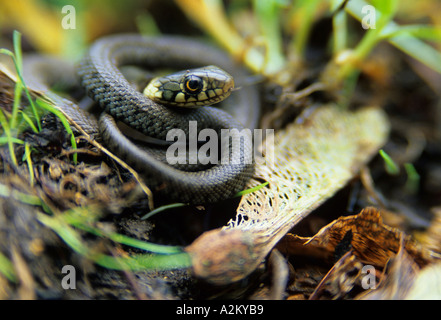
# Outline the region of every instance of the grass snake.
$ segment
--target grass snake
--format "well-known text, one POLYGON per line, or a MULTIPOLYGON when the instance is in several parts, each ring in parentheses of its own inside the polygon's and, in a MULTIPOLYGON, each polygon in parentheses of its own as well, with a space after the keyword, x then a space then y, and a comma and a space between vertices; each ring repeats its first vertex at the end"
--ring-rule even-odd
POLYGON ((147 97, 131 85, 121 72, 120 67, 128 65, 135 65, 151 70, 161 68, 188 69, 210 65, 215 65, 225 70, 241 81, 245 80, 248 74, 220 50, 192 38, 173 36, 149 37, 133 34, 105 36, 93 43, 84 57, 77 66, 76 70, 79 81, 88 94, 103 110, 98 121, 71 101, 53 94, 49 89, 52 85, 70 78, 69 64, 49 62, 45 63, 30 63, 24 68, 26 82, 31 87, 47 92, 61 111, 88 133, 101 138, 105 146, 135 169, 143 177, 150 188, 169 200, 197 204, 211 203, 230 198, 243 188, 254 172, 254 165, 243 161, 244 154, 248 154, 252 148, 251 143, 241 143, 239 152, 230 151, 231 161, 189 171, 158 160, 157 151, 158 147, 146 147, 127 138, 118 127, 116 121, 120 121, 147 136, 164 141, 167 133, 171 129, 181 129, 187 136, 189 132, 189 121, 196 121, 198 131, 208 128, 214 129, 218 134, 224 129, 230 129, 256 128, 260 112, 258 93, 254 87, 246 86, 234 91, 221 108, 208 106, 196 109, 168 106, 158 103, 147 97))

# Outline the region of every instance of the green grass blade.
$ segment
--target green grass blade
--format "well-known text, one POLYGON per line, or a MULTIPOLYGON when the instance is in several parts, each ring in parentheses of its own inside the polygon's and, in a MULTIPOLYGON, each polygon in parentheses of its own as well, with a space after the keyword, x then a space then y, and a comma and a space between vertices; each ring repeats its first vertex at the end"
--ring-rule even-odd
POLYGON ((302 22, 301 20, 300 26, 297 33, 293 39, 290 45, 292 51, 296 57, 303 57, 306 46, 310 32, 312 28, 314 20, 314 16, 317 11, 317 7, 322 4, 322 0, 310 0, 306 1, 304 0, 297 3, 298 10, 302 12, 301 16, 302 22))
POLYGON ((37 218, 41 223, 50 228, 57 233, 60 238, 70 247, 76 252, 86 256, 89 250, 85 245, 77 232, 70 226, 57 216, 49 216, 41 213, 37 213, 37 218))
POLYGON ((189 254, 184 252, 175 254, 169 255, 152 255, 142 254, 136 255, 132 257, 136 262, 140 266, 144 269, 144 268, 149 269, 166 269, 187 268, 193 266, 189 254))
POLYGON ((102 236, 106 236, 113 241, 150 252, 160 254, 164 254, 168 255, 171 254, 182 253, 182 247, 174 246, 160 245, 143 241, 126 236, 121 234, 115 233, 107 233, 102 236))
POLYGON ((38 129, 41 130, 40 116, 39 115, 36 107, 28 89, 27 89, 22 73, 22 58, 21 37, 21 33, 15 30, 14 29, 13 38, 13 43, 15 56, 14 61, 18 77, 20 80, 21 85, 24 89, 29 102, 33 113, 36 120, 38 129))
POLYGON ((261 27, 260 29, 265 43, 266 56, 265 59, 265 70, 266 74, 272 74, 280 70, 286 63, 282 48, 282 40, 280 26, 280 10, 283 3, 279 0, 267 0, 263 1, 259 0, 253 0, 254 11, 261 27))
POLYGON ((154 215, 163 211, 165 211, 169 209, 181 207, 189 205, 185 203, 173 203, 171 204, 165 205, 157 208, 151 211, 142 217, 141 220, 145 220, 148 219, 154 215))
POLYGON ((154 253, 167 254, 182 253, 182 248, 178 246, 159 245, 136 239, 111 231, 105 230, 96 226, 95 224, 101 215, 99 209, 98 210, 92 207, 86 208, 75 208, 67 211, 58 217, 64 221, 64 222, 74 227, 100 237, 107 238, 115 242, 130 246, 154 253))
POLYGON ((385 163, 385 168, 388 173, 392 175, 394 175, 398 174, 400 170, 398 166, 392 159, 388 154, 381 149, 379 152, 380 156, 382 157, 385 163))
POLYGON ((14 61, 15 57, 13 52, 9 50, 4 48, 0 48, 0 54, 4 54, 10 56, 14 61))
POLYGON ((35 179, 34 176, 34 172, 33 165, 31 157, 31 152, 30 147, 28 143, 26 143, 25 146, 25 152, 24 156, 26 160, 28 167, 30 179, 30 185, 33 186, 34 184, 35 179))
POLYGON ((13 44, 16 62, 16 66, 18 70, 22 70, 22 65, 23 67, 22 61, 22 57, 21 38, 21 33, 16 30, 14 30, 13 33, 13 44))
POLYGON ((24 144, 24 141, 14 137, 9 137, 11 138, 5 137, 0 137, 0 145, 2 145, 7 144, 10 140, 12 143, 19 144, 24 144))
POLYGON ((38 129, 35 125, 31 118, 24 112, 20 110, 20 113, 23 118, 23 119, 35 133, 38 133, 38 129))
POLYGON ((391 43, 402 51, 439 73, 441 73, 441 53, 429 45, 418 39, 409 35, 400 35, 389 39, 390 44, 391 43))
POLYGON ((410 193, 413 194, 417 193, 420 185, 420 176, 413 165, 410 163, 405 163, 404 166, 405 170, 407 174, 407 180, 405 185, 405 189, 410 193))
POLYGON ((236 194, 235 197, 240 197, 246 194, 248 194, 256 191, 264 187, 269 184, 269 182, 265 182, 257 186, 241 191, 236 194))
POLYGON ((346 12, 342 11, 336 13, 333 17, 333 51, 334 55, 335 55, 347 48, 347 41, 348 37, 347 28, 347 16, 346 12))
POLYGON ((181 251, 179 253, 163 255, 154 254, 138 255, 126 257, 115 257, 99 253, 92 253, 82 240, 77 232, 65 221, 63 216, 52 217, 41 213, 38 213, 37 219, 46 226, 50 228, 70 247, 76 252, 91 260, 97 264, 110 269, 123 270, 140 270, 159 269, 184 268, 191 265, 191 261, 189 255, 181 251))
MULTIPOLYGON (((43 109, 52 113, 59 118, 63 125, 67 133, 70 135, 71 139, 71 145, 74 150, 78 149, 77 148, 75 137, 69 123, 63 113, 59 110, 53 106, 46 102, 40 99, 37 99, 36 102, 39 107, 43 109)), ((77 157, 78 157, 76 153, 74 153, 73 156, 73 160, 76 165, 77 162, 77 157)))
POLYGON ((172 246, 160 245, 143 241, 136 239, 114 232, 106 232, 95 227, 90 226, 80 223, 70 221, 71 225, 95 235, 108 238, 113 241, 119 243, 140 249, 154 253, 163 254, 173 254, 182 252, 182 248, 177 246, 172 246))
MULTIPOLYGON (((22 74, 22 69, 21 40, 21 34, 18 32, 14 32, 14 50, 16 50, 15 54, 9 50, 4 48, 0 49, 0 54, 4 54, 9 56, 12 58, 17 74, 17 78, 18 76, 17 82, 24 90, 31 107, 32 112, 36 120, 37 124, 38 130, 41 130, 40 116, 39 115, 37 109, 31 96, 29 91, 26 86, 22 74)), ((18 104, 20 99, 15 98, 18 102, 13 102, 18 104)), ((15 121, 14 119, 10 121, 15 121)))
POLYGON ((387 16, 386 20, 389 20, 395 15, 398 8, 398 0, 371 0, 373 6, 380 12, 384 15, 387 16))
MULTIPOLYGON (((399 49, 427 66, 440 73, 441 73, 441 53, 421 40, 409 33, 405 33, 394 36, 388 37, 388 41, 399 49)), ((363 15, 362 10, 363 6, 369 5, 369 3, 363 0, 351 0, 346 3, 345 10, 359 21, 363 20, 363 15)), ((380 34, 385 36, 389 33, 396 32, 402 27, 391 20, 383 29, 380 34)), ((430 35, 436 37, 437 30, 430 35)), ((376 9, 376 15, 381 16, 380 12, 376 9)), ((427 35, 427 31, 420 31, 423 32, 427 35)), ((388 1, 380 0, 386 2, 388 1)))
POLYGON ((17 116, 19 112, 19 110, 21 99, 23 88, 21 83, 20 82, 16 82, 14 92, 14 99, 12 112, 10 120, 10 127, 12 128, 16 128, 17 122, 17 116))
POLYGON ((11 261, 5 256, 0 252, 0 273, 2 273, 6 278, 12 282, 17 282, 17 278, 16 276, 14 267, 11 261))
MULTIPOLYGON (((142 217, 141 220, 145 220, 160 212, 174 208, 183 207, 189 205, 185 203, 173 203, 171 204, 165 205, 157 208, 151 211, 142 217)), ((234 195, 234 197, 240 197, 246 194, 254 192, 262 188, 267 185, 268 185, 268 181, 255 187, 251 188, 241 191, 234 195)))
POLYGON ((32 195, 26 194, 16 190, 11 190, 11 188, 3 184, 0 184, 0 196, 6 198, 12 198, 23 203, 31 205, 43 206, 43 202, 39 197, 32 195))
POLYGON ((6 140, 8 145, 10 155, 12 163, 17 166, 18 164, 15 154, 13 139, 10 128, 9 123, 6 118, 6 117, 3 112, 4 111, 0 109, 0 124, 3 128, 4 132, 6 136, 6 140))
POLYGON ((441 42, 441 28, 437 27, 430 26, 424 25, 412 25, 398 26, 390 25, 382 31, 381 35, 385 38, 391 38, 402 35, 407 35, 415 37, 421 39, 441 42))
POLYGON ((189 254, 185 253, 177 253, 179 254, 167 255, 145 254, 140 254, 128 257, 116 257, 100 254, 93 258, 94 262, 101 266, 109 269, 138 271, 143 270, 159 270, 183 268, 191 267, 192 263, 189 254))

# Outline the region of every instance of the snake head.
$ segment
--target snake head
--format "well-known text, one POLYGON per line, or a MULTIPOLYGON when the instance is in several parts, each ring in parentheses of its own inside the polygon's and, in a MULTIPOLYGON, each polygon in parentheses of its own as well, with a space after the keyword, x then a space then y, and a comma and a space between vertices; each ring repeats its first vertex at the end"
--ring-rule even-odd
POLYGON ((216 66, 205 67, 177 72, 167 76, 154 78, 147 86, 144 90, 144 95, 156 102, 168 105, 190 108, 194 108, 209 105, 220 102, 229 96, 234 87, 234 81, 231 75, 216 66))

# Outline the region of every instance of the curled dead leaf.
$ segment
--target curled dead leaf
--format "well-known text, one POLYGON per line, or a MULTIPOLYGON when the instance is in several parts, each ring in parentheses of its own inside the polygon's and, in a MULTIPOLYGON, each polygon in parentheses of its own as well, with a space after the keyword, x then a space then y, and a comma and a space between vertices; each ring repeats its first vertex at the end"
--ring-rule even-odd
POLYGON ((345 217, 341 217, 324 227, 305 244, 315 243, 328 249, 328 251, 334 252, 342 246, 342 241, 346 241, 352 249, 354 254, 363 262, 378 266, 384 266, 391 257, 395 256, 400 247, 400 240, 403 236, 404 246, 405 250, 411 255, 419 265, 423 266, 434 260, 434 253, 421 246, 420 244, 410 237, 397 229, 390 227, 384 224, 379 211, 371 206, 362 210, 359 214, 345 217))

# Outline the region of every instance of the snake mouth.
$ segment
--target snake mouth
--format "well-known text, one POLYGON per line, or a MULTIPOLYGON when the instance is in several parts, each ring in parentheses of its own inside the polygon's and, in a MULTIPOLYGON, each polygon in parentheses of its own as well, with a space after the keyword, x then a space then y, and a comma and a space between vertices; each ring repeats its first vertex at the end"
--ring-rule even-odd
POLYGON ((228 94, 227 96, 232 92, 235 87, 235 84, 233 78, 228 79, 225 83, 224 88, 225 93, 228 94))

